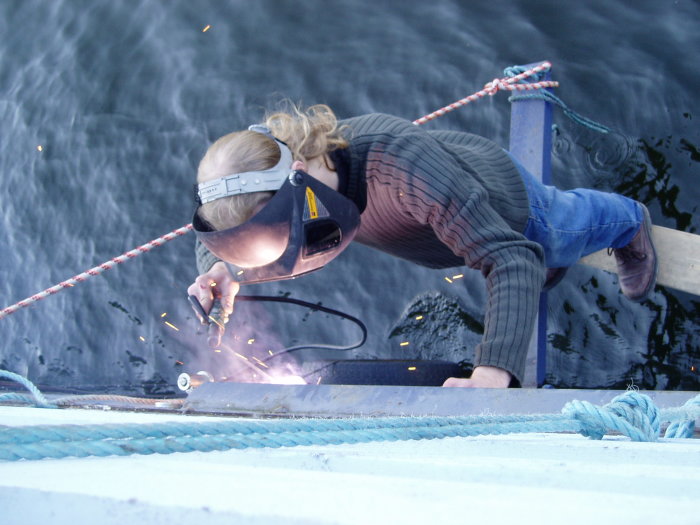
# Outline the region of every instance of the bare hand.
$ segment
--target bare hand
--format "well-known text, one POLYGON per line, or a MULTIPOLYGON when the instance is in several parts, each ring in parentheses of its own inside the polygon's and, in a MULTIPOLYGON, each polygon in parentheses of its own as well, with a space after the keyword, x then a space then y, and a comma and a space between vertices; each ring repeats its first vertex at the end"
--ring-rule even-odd
MULTIPOLYGON (((187 289, 188 294, 197 297, 205 312, 211 312, 216 300, 220 302, 221 308, 221 319, 211 319, 209 345, 213 347, 219 346, 224 330, 224 326, 232 312, 235 297, 241 287, 232 277, 226 266, 223 262, 216 262, 209 271, 198 276, 195 281, 187 289)), ((202 324, 209 324, 207 320, 202 318, 199 312, 194 311, 202 324)))
POLYGON ((477 366, 469 379, 449 377, 443 384, 444 387, 481 388, 507 388, 511 380, 511 374, 505 370, 496 367, 488 366, 477 366))

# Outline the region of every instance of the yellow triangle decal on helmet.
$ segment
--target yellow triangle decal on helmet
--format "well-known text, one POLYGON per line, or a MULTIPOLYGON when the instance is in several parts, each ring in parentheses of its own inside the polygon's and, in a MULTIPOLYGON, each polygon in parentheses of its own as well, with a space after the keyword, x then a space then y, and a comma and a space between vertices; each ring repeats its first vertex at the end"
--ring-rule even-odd
POLYGON ((307 187, 306 190, 306 200, 303 219, 304 221, 327 217, 330 215, 327 209, 316 195, 311 188, 307 187))

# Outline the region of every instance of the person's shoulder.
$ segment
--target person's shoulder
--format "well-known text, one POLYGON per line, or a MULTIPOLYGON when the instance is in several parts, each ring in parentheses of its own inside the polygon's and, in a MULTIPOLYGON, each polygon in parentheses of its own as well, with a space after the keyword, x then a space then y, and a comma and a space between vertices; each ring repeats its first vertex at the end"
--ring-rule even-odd
POLYGON ((388 134, 392 135, 401 134, 415 130, 417 127, 407 120, 403 118, 384 113, 372 113, 341 120, 340 124, 352 130, 352 135, 356 137, 362 135, 388 134))

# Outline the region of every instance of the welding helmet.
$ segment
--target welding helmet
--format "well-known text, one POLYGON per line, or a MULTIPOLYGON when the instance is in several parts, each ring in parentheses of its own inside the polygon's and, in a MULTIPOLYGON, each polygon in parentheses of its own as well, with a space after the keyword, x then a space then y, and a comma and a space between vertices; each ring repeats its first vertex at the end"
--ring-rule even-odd
POLYGON ((225 262, 237 281, 242 284, 289 279, 320 269, 344 250, 354 237, 360 225, 360 212, 353 202, 305 172, 291 169, 292 155, 287 145, 273 137, 267 127, 255 125, 248 128, 273 138, 280 149, 280 160, 275 166, 266 170, 233 174, 197 185, 197 200, 200 205, 227 196, 260 191, 275 191, 273 197, 247 221, 237 226, 216 232, 195 212, 192 226, 200 242, 216 256, 225 262))

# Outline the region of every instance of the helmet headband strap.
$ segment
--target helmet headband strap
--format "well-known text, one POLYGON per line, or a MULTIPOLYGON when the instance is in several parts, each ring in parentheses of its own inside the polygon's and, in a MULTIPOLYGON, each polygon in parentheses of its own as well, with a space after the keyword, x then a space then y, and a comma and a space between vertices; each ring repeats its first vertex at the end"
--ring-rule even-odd
POLYGON ((248 130, 263 134, 275 140, 280 150, 280 158, 276 165, 266 170, 231 174, 214 180, 198 184, 196 188, 197 199, 200 204, 204 204, 225 197, 247 193, 266 191, 277 191, 282 185, 290 173, 293 160, 291 152, 285 143, 275 138, 267 127, 260 125, 251 125, 248 130))

